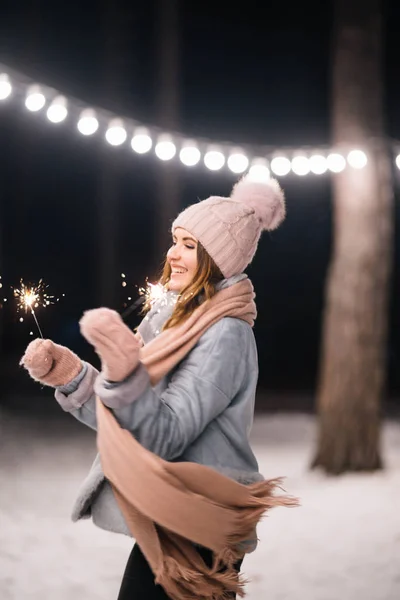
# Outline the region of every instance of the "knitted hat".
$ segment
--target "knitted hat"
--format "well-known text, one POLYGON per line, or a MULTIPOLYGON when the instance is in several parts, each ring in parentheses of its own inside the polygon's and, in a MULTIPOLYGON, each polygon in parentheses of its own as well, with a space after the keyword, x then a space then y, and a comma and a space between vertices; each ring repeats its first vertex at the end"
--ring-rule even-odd
POLYGON ((173 233, 179 226, 194 235, 211 257, 226 278, 243 272, 253 259, 262 230, 275 230, 284 219, 286 214, 284 196, 278 182, 274 179, 269 179, 264 182, 257 182, 246 176, 235 184, 229 198, 212 196, 205 200, 190 206, 180 213, 173 223, 172 228, 173 233))

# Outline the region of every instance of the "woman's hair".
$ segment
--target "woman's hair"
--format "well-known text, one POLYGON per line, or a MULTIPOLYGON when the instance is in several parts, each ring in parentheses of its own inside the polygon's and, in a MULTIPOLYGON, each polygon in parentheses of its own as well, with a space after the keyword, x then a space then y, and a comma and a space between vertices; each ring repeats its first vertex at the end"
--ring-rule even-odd
MULTIPOLYGON (((222 273, 214 261, 206 251, 199 241, 197 247, 197 257, 198 265, 197 270, 193 279, 180 293, 171 316, 163 326, 163 331, 179 324, 185 321, 198 306, 205 300, 212 298, 216 293, 216 284, 224 278, 222 273)), ((171 276, 171 266, 166 258, 159 282, 163 286, 167 285, 171 276)))

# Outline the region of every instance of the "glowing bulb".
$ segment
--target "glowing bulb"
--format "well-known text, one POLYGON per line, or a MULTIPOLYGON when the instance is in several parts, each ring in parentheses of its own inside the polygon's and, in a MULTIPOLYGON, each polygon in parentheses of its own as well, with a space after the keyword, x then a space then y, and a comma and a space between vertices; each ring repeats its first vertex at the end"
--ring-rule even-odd
POLYGON ((400 153, 396 158, 396 165, 400 170, 400 153))
POLYGON ((307 175, 310 171, 310 166, 308 158, 304 156, 297 156, 292 159, 292 164, 291 162, 293 172, 298 175, 301 176, 307 175))
POLYGON ((126 141, 127 137, 127 133, 123 125, 122 120, 118 119, 112 119, 110 123, 105 135, 106 139, 109 144, 114 146, 118 146, 122 144, 126 141))
POLYGON ((245 154, 242 151, 238 150, 233 152, 229 157, 227 163, 230 170, 234 173, 243 173, 247 169, 249 164, 249 160, 245 154))
POLYGON ((279 156, 272 159, 271 164, 271 169, 276 175, 280 176, 284 176, 288 174, 290 172, 291 168, 291 164, 290 160, 285 157, 283 157, 279 156))
POLYGON ((99 127, 99 123, 95 115, 95 112, 91 109, 84 109, 81 114, 78 122, 77 127, 81 134, 86 135, 91 135, 95 133, 99 127))
POLYGON ((52 103, 49 107, 47 111, 47 117, 51 122, 55 123, 59 123, 65 120, 67 116, 68 112, 66 104, 67 104, 66 98, 62 96, 59 96, 54 99, 52 103))
POLYGON ((0 100, 4 100, 8 98, 12 92, 12 87, 8 77, 6 74, 0 74, 0 100))
POLYGON ((27 109, 33 112, 36 112, 40 110, 44 107, 46 100, 38 85, 35 85, 28 88, 27 95, 25 101, 25 105, 27 109))
POLYGON ((311 172, 318 175, 326 172, 328 168, 327 160, 324 156, 320 155, 314 155, 310 157, 309 162, 311 172))
POLYGON ((368 160, 366 155, 363 151, 359 150, 354 150, 349 153, 347 158, 348 162, 353 168, 360 169, 364 168, 366 165, 368 160))
POLYGON ((255 159, 252 164, 249 170, 247 177, 251 180, 257 182, 264 182, 270 179, 270 171, 267 165, 267 162, 263 159, 255 159))
POLYGON ((147 153, 151 149, 152 145, 152 140, 147 129, 145 128, 137 128, 131 141, 131 146, 134 151, 140 154, 147 153))
POLYGON ((346 162, 343 156, 339 154, 335 153, 330 153, 327 158, 327 162, 328 168, 331 172, 338 173, 344 170, 346 166, 346 162))
POLYGON ((187 141, 181 149, 180 152, 179 157, 182 163, 187 166, 193 166, 197 164, 200 160, 201 154, 195 143, 191 141, 187 141))
POLYGON ((215 171, 220 169, 224 166, 225 162, 225 158, 223 154, 219 150, 213 149, 209 149, 209 151, 205 154, 204 159, 204 163, 206 167, 210 170, 215 171))
POLYGON ((166 161, 170 160, 175 156, 176 152, 176 147, 169 136, 159 136, 157 144, 155 148, 155 152, 157 156, 160 160, 166 161))

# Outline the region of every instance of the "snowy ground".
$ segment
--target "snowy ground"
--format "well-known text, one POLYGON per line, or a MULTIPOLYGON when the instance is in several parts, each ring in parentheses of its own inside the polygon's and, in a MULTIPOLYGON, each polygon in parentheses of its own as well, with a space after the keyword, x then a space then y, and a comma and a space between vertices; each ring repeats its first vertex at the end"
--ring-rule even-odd
MULTIPOLYGON (((244 570, 250 581, 247 600, 400 600, 400 425, 394 422, 386 423, 384 431, 384 453, 388 470, 374 475, 352 475, 329 479, 319 473, 306 471, 314 441, 315 425, 313 417, 276 415, 257 418, 253 432, 253 443, 262 471, 266 476, 287 475, 286 490, 301 497, 303 507, 295 509, 278 509, 258 528, 261 542, 257 551, 245 559, 244 570)), ((63 423, 17 418, 8 414, 0 414, 0 600, 112 600, 116 598, 119 582, 132 542, 127 538, 99 530, 88 521, 72 525, 69 515, 76 490, 95 453, 94 435, 66 415, 63 423)))

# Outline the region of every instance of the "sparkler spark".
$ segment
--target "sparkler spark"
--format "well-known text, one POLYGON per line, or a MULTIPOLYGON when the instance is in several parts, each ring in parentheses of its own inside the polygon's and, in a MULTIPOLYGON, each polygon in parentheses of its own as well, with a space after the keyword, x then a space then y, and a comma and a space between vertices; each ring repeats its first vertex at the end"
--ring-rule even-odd
POLYGON ((18 311, 25 310, 26 313, 29 309, 43 307, 45 308, 56 301, 54 296, 49 295, 46 291, 48 287, 41 279, 37 285, 31 285, 33 284, 26 285, 21 278, 20 283, 20 288, 14 288, 14 296, 16 297, 18 305, 18 311))
MULTIPOLYGON (((14 288, 14 296, 17 302, 17 311, 19 312, 23 311, 27 313, 29 309, 34 319, 41 337, 44 338, 36 316, 35 309, 41 307, 45 308, 54 303, 57 299, 47 293, 48 286, 41 279, 37 285, 31 285, 33 284, 26 285, 21 278, 20 283, 20 288, 14 288)), ((21 316, 20 321, 23 320, 21 316)))
MULTIPOLYGON (((158 283, 154 284, 149 283, 146 278, 146 287, 142 287, 138 288, 139 298, 129 307, 122 313, 122 319, 126 319, 130 314, 140 306, 148 307, 153 305, 157 300, 162 298, 165 293, 165 287, 158 283)), ((121 274, 121 277, 124 277, 124 274, 121 274)), ((128 300, 131 300, 131 297, 128 297, 128 300)))
POLYGON ((145 303, 150 303, 151 305, 158 300, 162 298, 165 293, 165 287, 159 283, 153 284, 147 281, 147 287, 145 288, 142 287, 138 289, 140 295, 146 297, 145 303))

